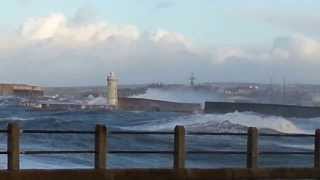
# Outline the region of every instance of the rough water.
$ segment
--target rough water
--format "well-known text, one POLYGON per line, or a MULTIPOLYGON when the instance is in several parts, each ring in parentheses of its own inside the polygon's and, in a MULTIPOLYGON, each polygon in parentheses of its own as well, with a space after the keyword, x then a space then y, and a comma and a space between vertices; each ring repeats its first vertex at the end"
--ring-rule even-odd
MULTIPOLYGON (((259 127, 262 132, 277 133, 313 133, 316 128, 320 127, 320 118, 304 119, 292 118, 288 119, 281 117, 267 116, 250 112, 241 113, 237 112, 225 114, 189 114, 153 112, 32 112, 18 106, 12 100, 0 99, 0 128, 4 130, 9 122, 18 121, 23 129, 94 130, 95 124, 103 124, 107 126, 109 131, 118 130, 170 131, 177 125, 182 125, 186 127, 187 132, 245 132, 249 126, 259 127)), ((94 135, 80 135, 22 134, 22 151, 29 150, 94 150, 94 135)), ((65 155, 22 155, 21 166, 28 169, 43 168, 92 168, 94 156, 90 154, 69 154, 65 155)), ((173 150, 173 135, 112 135, 109 139, 109 150, 173 150)), ((162 155, 156 154, 143 155, 139 154, 108 154, 108 168, 172 168, 172 155, 166 154, 162 155)), ((246 137, 224 136, 186 136, 188 150, 225 150, 246 151, 246 137)), ((245 167, 246 155, 196 154, 188 155, 187 168, 212 168, 235 167, 245 167)), ((306 137, 302 138, 292 137, 260 137, 259 142, 260 151, 313 151, 313 138, 306 137)), ((303 166, 310 167, 313 163, 313 155, 262 155, 259 161, 259 166, 270 167, 303 166)), ((6 151, 6 134, 0 134, 1 151, 6 151)), ((6 156, 1 154, 0 163, 0 168, 6 168, 6 156)))

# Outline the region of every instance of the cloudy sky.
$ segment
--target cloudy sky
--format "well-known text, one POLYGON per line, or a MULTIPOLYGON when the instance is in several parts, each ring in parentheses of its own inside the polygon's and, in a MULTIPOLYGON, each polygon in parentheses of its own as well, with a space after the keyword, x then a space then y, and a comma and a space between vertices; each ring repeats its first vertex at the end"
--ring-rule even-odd
POLYGON ((4 0, 0 8, 0 82, 30 83, 42 85, 61 86, 104 85, 107 72, 114 71, 119 77, 122 84, 161 82, 176 83, 186 83, 190 74, 194 72, 199 82, 257 82, 268 83, 272 77, 274 82, 280 83, 284 76, 289 83, 308 83, 319 84, 320 70, 320 0, 228 0, 224 1, 208 0, 104 0, 4 0))

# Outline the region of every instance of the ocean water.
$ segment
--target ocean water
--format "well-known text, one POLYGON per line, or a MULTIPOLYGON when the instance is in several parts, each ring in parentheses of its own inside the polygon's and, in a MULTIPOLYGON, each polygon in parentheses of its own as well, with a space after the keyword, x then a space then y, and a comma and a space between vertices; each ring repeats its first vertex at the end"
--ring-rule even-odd
MULTIPOLYGON (((0 99, 0 129, 6 128, 9 122, 17 121, 23 129, 94 130, 96 124, 103 124, 107 126, 109 131, 118 130, 172 131, 176 125, 184 125, 188 132, 246 132, 248 127, 252 126, 257 127, 263 132, 278 133, 314 133, 315 129, 320 127, 320 118, 303 119, 299 118, 287 118, 275 116, 269 116, 247 112, 241 113, 237 112, 225 114, 189 114, 158 112, 38 112, 27 111, 18 106, 11 100, 0 99)), ((22 134, 21 145, 22 151, 29 150, 94 150, 94 135, 86 134, 87 135, 22 134)), ((41 169, 78 168, 92 168, 94 156, 90 154, 68 154, 66 155, 21 155, 21 167, 25 169, 41 169)), ((109 149, 114 150, 173 150, 173 135, 110 135, 109 140, 109 149)), ((108 154, 108 168, 168 168, 172 167, 173 156, 168 154, 161 155, 157 154, 108 154)), ((186 137, 188 150, 225 150, 246 151, 246 137, 224 136, 191 136, 186 137)), ((212 168, 235 167, 245 167, 246 161, 246 155, 236 155, 206 154, 188 155, 187 168, 212 168)), ((313 138, 283 137, 259 137, 259 147, 261 151, 313 151, 313 138)), ((266 167, 312 167, 313 155, 262 155, 259 160, 259 166, 266 167)), ((6 151, 6 134, 0 134, 0 145, 1 151, 6 151)), ((0 168, 6 168, 6 155, 0 155, 0 168)))

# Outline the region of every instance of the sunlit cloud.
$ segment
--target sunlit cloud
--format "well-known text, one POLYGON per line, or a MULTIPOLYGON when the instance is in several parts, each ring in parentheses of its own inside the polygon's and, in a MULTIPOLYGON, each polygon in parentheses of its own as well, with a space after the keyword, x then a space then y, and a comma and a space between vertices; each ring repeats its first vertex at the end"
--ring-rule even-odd
POLYGON ((186 81, 191 72, 195 73, 200 81, 253 81, 260 82, 272 76, 290 76, 294 82, 316 82, 320 73, 316 67, 320 64, 319 60, 320 54, 320 41, 301 34, 276 38, 273 44, 261 49, 253 47, 249 48, 227 46, 203 47, 181 33, 162 29, 149 32, 140 30, 137 26, 130 24, 113 24, 103 20, 86 21, 82 22, 75 18, 67 18, 64 14, 56 13, 47 16, 28 18, 15 33, 0 35, 0 80, 5 81, 37 83, 47 85, 103 85, 108 71, 115 71, 121 78, 121 83, 181 82, 186 81))

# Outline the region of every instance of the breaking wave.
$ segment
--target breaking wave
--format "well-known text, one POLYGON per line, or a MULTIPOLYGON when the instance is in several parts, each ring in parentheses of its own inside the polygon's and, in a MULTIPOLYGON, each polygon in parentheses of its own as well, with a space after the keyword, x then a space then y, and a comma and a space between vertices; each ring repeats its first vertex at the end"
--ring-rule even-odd
POLYGON ((134 96, 132 97, 138 98, 142 98, 160 100, 177 102, 192 103, 203 103, 206 101, 219 101, 223 100, 223 97, 217 93, 214 93, 206 91, 197 90, 185 88, 167 89, 161 89, 149 88, 146 92, 145 94, 134 96))
POLYGON ((233 112, 235 113, 219 114, 198 114, 188 115, 177 117, 160 119, 156 121, 147 122, 146 124, 136 126, 126 127, 126 129, 133 130, 151 130, 149 131, 158 130, 171 130, 177 125, 181 125, 186 126, 187 130, 194 131, 204 130, 213 132, 217 132, 228 131, 228 132, 241 131, 245 130, 248 127, 256 127, 262 129, 266 129, 275 131, 283 133, 305 133, 305 131, 297 126, 289 120, 282 117, 270 116, 266 116, 249 112, 233 112))
MULTIPOLYGON (((320 126, 320 118, 304 119, 277 117, 279 116, 267 116, 260 114, 249 112, 238 112, 223 114, 187 114, 163 112, 70 112, 27 111, 19 107, 9 106, 7 107, 0 107, 0 129, 5 129, 9 121, 20 121, 21 127, 25 129, 94 130, 96 124, 105 124, 112 131, 121 129, 125 130, 172 131, 176 125, 182 125, 186 127, 187 131, 200 132, 246 132, 248 126, 253 126, 257 127, 264 131, 270 132, 293 133, 308 133, 320 126)), ((94 141, 93 136, 83 135, 41 135, 40 139, 38 135, 28 134, 24 134, 22 140, 22 145, 25 149, 40 150, 45 150, 49 149, 58 150, 67 150, 72 149, 76 150, 91 149, 94 145, 94 141)), ((93 165, 93 159, 91 155, 81 155, 72 156, 66 155, 60 155, 26 156, 22 156, 22 168, 39 168, 43 169, 76 168, 91 168, 93 165)), ((172 136, 163 136, 145 135, 141 136, 123 135, 114 135, 110 137, 110 146, 115 149, 166 149, 171 148, 172 136)), ((201 137, 188 138, 190 148, 200 148, 200 150, 214 149, 221 150, 238 150, 245 147, 245 138, 226 136, 216 139, 212 142, 212 137, 205 136, 201 137)), ((110 155, 110 166, 117 168, 133 167, 167 167, 167 157, 150 158, 155 161, 146 160, 146 157, 110 155)), ((299 151, 312 150, 312 138, 292 140, 293 139, 277 138, 265 139, 261 138, 261 146, 265 148, 278 151, 283 150, 292 150, 299 151)), ((233 159, 223 160, 213 157, 212 161, 205 157, 199 157, 200 161, 191 161, 194 168, 199 166, 210 167, 212 162, 220 162, 216 165, 227 164, 232 165, 236 163, 233 159)), ((6 136, 2 135, 0 138, 0 148, 6 148, 6 136)), ((0 160, 0 168, 6 168, 6 159, 0 160)), ((103 98, 92 98, 92 103, 97 104, 103 98)), ((279 163, 283 162, 279 159, 279 163)))
MULTIPOLYGON (((309 132, 309 129, 305 130, 302 124, 298 126, 296 122, 279 116, 268 116, 251 112, 233 112, 235 113, 219 114, 197 114, 168 118, 162 118, 142 125, 131 127, 125 127, 129 129, 162 130, 166 130, 173 129, 177 125, 182 125, 191 131, 204 130, 218 132, 224 131, 233 132, 243 131, 247 129, 247 127, 255 127, 283 133, 305 133, 309 132)), ((205 91, 198 91, 194 89, 187 88, 183 89, 179 88, 175 89, 157 89, 151 88, 147 90, 145 94, 136 96, 135 97, 170 101, 194 103, 202 103, 206 101, 224 101, 224 97, 218 93, 209 93, 205 91)))
POLYGON ((86 103, 89 105, 107 105, 107 101, 105 97, 98 97, 94 98, 90 98, 90 100, 86 103))
POLYGON ((36 118, 33 118, 29 117, 31 118, 26 118, 14 116, 9 116, 11 117, 2 117, 0 120, 1 121, 23 121, 32 120, 36 118))
POLYGON ((300 144, 284 143, 278 143, 278 147, 279 146, 287 148, 289 148, 303 150, 310 150, 310 151, 314 150, 314 145, 312 144, 300 144))

